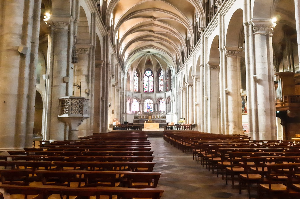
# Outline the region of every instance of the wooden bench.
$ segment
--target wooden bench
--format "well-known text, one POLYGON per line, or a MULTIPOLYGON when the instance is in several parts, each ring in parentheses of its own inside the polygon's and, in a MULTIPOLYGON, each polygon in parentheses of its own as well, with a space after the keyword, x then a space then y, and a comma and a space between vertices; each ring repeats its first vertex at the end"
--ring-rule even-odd
MULTIPOLYGON (((98 171, 76 170, 65 170, 61 171, 47 170, 38 170, 33 173, 37 175, 39 181, 42 181, 44 185, 51 184, 58 184, 65 185, 70 187, 71 182, 79 182, 77 187, 86 186, 117 186, 136 187, 153 188, 157 186, 161 173, 159 172, 142 172, 120 171, 98 171), (83 186, 82 182, 85 182, 83 186)), ((12 174, 14 170, 10 170, 6 172, 12 171, 12 174)))
POLYGON ((137 171, 153 172, 153 168, 156 163, 154 162, 66 162, 60 161, 58 162, 53 162, 52 166, 56 166, 57 170, 63 170, 72 168, 75 169, 96 170, 107 170, 111 171, 116 170, 127 170, 136 172, 137 171))
POLYGON ((13 194, 22 194, 26 196, 34 196, 39 195, 39 198, 44 199, 48 199, 49 196, 53 194, 58 194, 62 196, 67 196, 68 199, 71 196, 87 197, 94 196, 98 199, 100 199, 100 196, 103 195, 109 196, 111 198, 116 195, 118 199, 133 198, 143 198, 160 199, 164 191, 160 189, 154 188, 135 188, 113 187, 87 187, 77 188, 58 186, 49 186, 45 187, 45 186, 40 187, 34 186, 29 186, 7 185, 0 185, 0 188, 2 188, 6 191, 4 192, 12 195, 13 194))

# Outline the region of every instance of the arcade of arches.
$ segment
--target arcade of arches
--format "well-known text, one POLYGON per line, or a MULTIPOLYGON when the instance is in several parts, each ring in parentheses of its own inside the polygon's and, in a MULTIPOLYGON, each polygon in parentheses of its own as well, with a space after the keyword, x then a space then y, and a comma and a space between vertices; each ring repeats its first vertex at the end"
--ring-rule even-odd
POLYGON ((300 127, 300 70, 299 66, 300 28, 300 6, 297 0, 131 0, 0 0, 0 148, 21 148, 31 146, 33 136, 40 135, 46 140, 58 140, 71 139, 100 132, 108 132, 114 122, 133 122, 136 117, 152 114, 162 119, 162 123, 177 123, 181 118, 185 118, 185 123, 196 124, 196 129, 203 132, 225 134, 239 134, 246 133, 254 139, 289 139, 296 136, 300 127), (84 107, 83 121, 70 119, 68 114, 73 110, 65 108, 76 101, 78 109, 84 107))

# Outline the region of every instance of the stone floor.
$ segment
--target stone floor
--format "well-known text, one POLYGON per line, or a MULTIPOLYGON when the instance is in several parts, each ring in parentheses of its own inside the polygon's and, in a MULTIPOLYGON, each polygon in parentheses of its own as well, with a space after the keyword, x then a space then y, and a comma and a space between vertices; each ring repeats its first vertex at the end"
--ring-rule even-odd
POLYGON ((230 185, 226 185, 224 180, 202 167, 203 166, 192 159, 192 153, 184 153, 179 150, 168 143, 164 141, 162 137, 152 138, 154 137, 148 139, 151 141, 152 149, 154 152, 154 160, 156 163, 154 170, 155 171, 163 173, 160 178, 158 187, 165 190, 161 199, 219 199, 223 198, 234 199, 249 199, 245 189, 241 194, 238 193, 238 189, 232 189, 230 185))

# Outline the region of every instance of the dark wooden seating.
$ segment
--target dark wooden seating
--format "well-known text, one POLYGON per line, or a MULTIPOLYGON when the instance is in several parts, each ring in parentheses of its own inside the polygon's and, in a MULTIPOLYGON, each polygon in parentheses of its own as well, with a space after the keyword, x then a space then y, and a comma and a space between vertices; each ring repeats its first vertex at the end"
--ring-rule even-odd
POLYGON ((253 158, 247 157, 243 157, 242 160, 243 164, 244 172, 239 175, 239 193, 241 194, 242 187, 246 187, 248 192, 249 199, 251 198, 251 193, 252 185, 256 183, 256 187, 258 187, 258 185, 262 180, 266 172, 264 171, 267 170, 266 165, 266 158, 259 157, 253 158))
POLYGON ((0 170, 1 176, 1 180, 2 184, 22 185, 27 186, 25 185, 29 185, 29 176, 32 175, 32 170, 21 170, 15 169, 17 170, 0 170))
POLYGON ((89 187, 75 188, 71 187, 53 186, 42 187, 30 186, 5 185, 4 185, 0 185, 0 188, 4 189, 6 193, 11 194, 24 194, 25 197, 30 196, 34 196, 39 195, 39 198, 43 199, 47 199, 50 195, 55 194, 59 194, 62 196, 67 196, 68 199, 70 196, 85 197, 95 196, 99 199, 101 195, 105 195, 110 197, 115 196, 120 199, 131 198, 143 198, 160 199, 163 192, 163 190, 155 188, 135 188, 113 187, 89 187))
POLYGON ((284 196, 287 192, 288 188, 287 182, 288 184, 289 179, 291 179, 296 168, 300 166, 300 164, 295 163, 297 164, 289 163, 291 164, 275 164, 267 165, 268 171, 266 177, 265 177, 263 182, 261 182, 259 186, 258 193, 259 198, 266 198, 264 197, 270 198, 274 198, 275 196, 280 198, 284 198, 284 196))
POLYGON ((59 170, 63 170, 72 168, 73 169, 97 170, 105 170, 109 171, 118 170, 139 171, 145 171, 149 172, 153 171, 153 168, 155 164, 155 162, 67 162, 62 161, 58 162, 53 162, 53 166, 54 166, 59 170))
POLYGON ((152 162, 153 158, 153 151, 145 133, 133 132, 124 135, 120 132, 115 133, 99 134, 95 134, 86 137, 79 140, 65 141, 43 142, 40 149, 32 148, 26 148, 22 151, 8 151, 9 155, 0 156, 0 165, 7 169, 1 174, 3 182, 13 184, 8 186, 4 184, 1 185, 7 193, 14 194, 23 194, 25 198, 30 195, 40 198, 47 198, 53 194, 59 194, 61 198, 74 196, 86 198, 92 196, 99 197, 106 194, 109 198, 116 197, 119 199, 126 198, 160 198, 163 191, 158 189, 149 189, 157 186, 161 173, 153 172, 154 162, 152 162), (42 186, 36 187, 32 182, 42 182, 42 186), (25 189, 14 184, 22 185, 27 188, 25 189), (10 179, 5 176, 16 176, 10 179), (120 187, 125 185, 127 188, 120 187), (19 180, 23 180, 21 184, 19 180))
MULTIPOLYGON (((136 187, 134 183, 143 183, 147 182, 147 185, 141 185, 144 187, 156 187, 158 183, 161 173, 159 172, 142 172, 120 171, 98 171, 76 170, 63 170, 59 171, 55 170, 38 170, 33 173, 37 175, 36 179, 43 182, 43 184, 56 184, 70 186, 70 182, 78 182, 78 187, 83 186, 116 186, 116 183, 122 183, 118 186, 136 187), (86 184, 82 184, 83 181, 86 184)), ((8 171, 14 171, 13 169, 8 171)))

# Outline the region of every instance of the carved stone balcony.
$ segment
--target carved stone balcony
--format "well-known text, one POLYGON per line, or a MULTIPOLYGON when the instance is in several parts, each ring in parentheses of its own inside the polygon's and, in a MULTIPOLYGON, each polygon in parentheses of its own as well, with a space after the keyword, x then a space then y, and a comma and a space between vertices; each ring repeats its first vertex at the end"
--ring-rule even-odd
POLYGON ((59 120, 69 125, 69 134, 68 139, 70 140, 74 140, 78 139, 78 127, 82 122, 84 119, 89 118, 88 103, 89 99, 85 99, 84 97, 68 96, 67 97, 63 97, 59 99, 60 108, 60 112, 58 116, 59 120))

